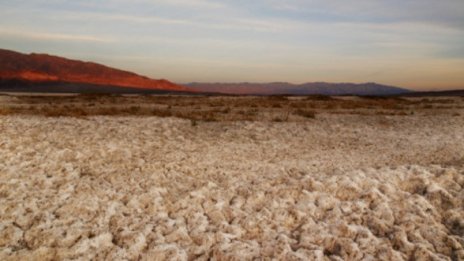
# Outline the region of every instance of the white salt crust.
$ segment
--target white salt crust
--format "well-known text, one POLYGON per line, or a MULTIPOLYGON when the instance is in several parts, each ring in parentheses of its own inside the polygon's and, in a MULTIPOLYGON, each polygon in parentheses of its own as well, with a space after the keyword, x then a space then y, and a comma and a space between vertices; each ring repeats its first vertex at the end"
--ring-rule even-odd
POLYGON ((208 260, 251 260, 255 258, 291 260, 464 260, 464 122, 463 117, 431 116, 404 116, 398 117, 342 115, 318 115, 317 120, 297 123, 238 122, 232 123, 202 123, 192 127, 189 121, 172 118, 137 117, 48 118, 36 116, 0 116, 0 260, 208 260))

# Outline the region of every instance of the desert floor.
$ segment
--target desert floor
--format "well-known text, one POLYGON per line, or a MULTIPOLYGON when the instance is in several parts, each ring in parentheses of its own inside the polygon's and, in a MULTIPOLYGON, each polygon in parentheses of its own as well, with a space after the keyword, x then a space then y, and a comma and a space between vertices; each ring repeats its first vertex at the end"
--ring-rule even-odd
POLYGON ((100 96, 33 97, 0 96, 0 260, 61 260, 65 259, 126 260, 251 260, 256 258, 291 260, 464 260, 464 99, 457 97, 424 98, 294 97, 112 97, 100 96))

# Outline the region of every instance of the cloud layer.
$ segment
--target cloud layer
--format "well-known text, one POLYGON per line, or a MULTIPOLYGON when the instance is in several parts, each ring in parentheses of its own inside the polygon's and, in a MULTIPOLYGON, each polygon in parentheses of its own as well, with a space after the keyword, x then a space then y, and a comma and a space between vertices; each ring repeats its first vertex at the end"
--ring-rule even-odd
POLYGON ((464 88, 464 2, 460 0, 410 0, 406 1, 338 0, 333 1, 313 0, 258 0, 254 1, 232 0, 213 1, 209 0, 117 0, 101 1, 79 0, 75 1, 55 0, 8 1, 0 0, 2 7, 0 11, 0 47, 27 52, 47 52, 75 58, 93 60, 128 69, 154 77, 168 78, 177 82, 200 81, 288 81, 292 82, 321 81, 350 81, 357 82, 372 81, 414 88, 464 88))

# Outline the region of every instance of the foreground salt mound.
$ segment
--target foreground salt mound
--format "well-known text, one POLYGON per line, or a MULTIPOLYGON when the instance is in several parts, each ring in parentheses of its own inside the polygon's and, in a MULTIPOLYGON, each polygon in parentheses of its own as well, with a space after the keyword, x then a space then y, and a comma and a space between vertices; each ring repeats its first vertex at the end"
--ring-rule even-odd
POLYGON ((184 260, 193 258, 206 259, 211 256, 220 259, 251 259, 257 257, 271 257, 289 260, 315 259, 323 260, 329 256, 332 260, 363 259, 401 260, 413 257, 420 260, 452 258, 458 260, 464 259, 464 210, 464 180, 463 169, 432 167, 426 168, 417 166, 378 170, 372 169, 325 176, 314 175, 296 170, 272 174, 259 180, 242 180, 238 177, 229 177, 229 182, 220 186, 211 182, 199 183, 189 192, 181 196, 171 193, 169 186, 156 186, 171 177, 145 177, 135 182, 128 177, 124 182, 118 178, 88 176, 71 165, 67 170, 55 177, 38 174, 24 180, 11 173, 10 181, 3 185, 1 236, 1 259, 49 259, 85 258, 136 259, 140 257, 147 260, 172 259, 184 260))
MULTIPOLYGON (((0 126, 6 138, 0 140, 1 158, 6 160, 0 162, 0 260, 98 259, 163 260, 206 260, 211 257, 217 260, 250 260, 254 258, 265 257, 287 260, 464 260, 464 167, 458 164, 453 166, 403 164, 397 167, 339 169, 320 171, 302 167, 281 157, 282 165, 261 162, 235 154, 227 145, 209 140, 196 140, 187 130, 188 122, 166 119, 162 120, 150 119, 158 128, 141 130, 130 143, 118 138, 118 126, 128 119, 113 119, 97 118, 93 121, 69 119, 22 119, 4 118, 0 126), (205 145, 209 151, 221 146, 222 154, 197 153, 205 145), (82 139, 72 146, 63 135, 76 135, 82 139), (25 126, 37 135, 15 136, 25 126), (153 138, 153 132, 159 132, 162 138, 153 138), (164 149, 178 152, 158 154, 164 149), (96 124, 91 129, 77 127, 96 124)), ((270 158, 269 151, 262 151, 264 156, 253 150, 257 157, 270 158)), ((129 123, 150 124, 148 120, 134 119, 129 123)), ((351 158, 362 162, 368 154, 351 158)), ((247 134, 246 127, 240 126, 243 134, 247 134)), ((239 138, 230 143, 241 143, 239 138)), ((127 124, 135 129, 140 126, 127 124)))

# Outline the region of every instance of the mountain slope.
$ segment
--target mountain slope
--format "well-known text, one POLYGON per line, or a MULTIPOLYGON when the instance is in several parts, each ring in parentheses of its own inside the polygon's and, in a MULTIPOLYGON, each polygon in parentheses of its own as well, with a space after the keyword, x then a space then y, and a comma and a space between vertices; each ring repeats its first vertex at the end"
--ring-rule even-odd
POLYGON ((298 84, 294 84, 282 82, 275 82, 273 83, 193 83, 185 84, 185 86, 200 92, 213 92, 229 94, 241 94, 276 95, 280 94, 297 95, 310 95, 314 94, 331 95, 391 95, 411 92, 409 90, 401 88, 373 83, 364 83, 360 84, 348 83, 329 83, 321 82, 298 84))
POLYGON ((134 73, 108 67, 97 63, 74 60, 64 58, 45 54, 24 54, 12 51, 0 49, 0 79, 3 83, 2 85, 13 82, 17 85, 22 82, 32 88, 36 85, 59 83, 77 83, 95 85, 144 89, 155 90, 180 91, 189 91, 189 88, 172 83, 166 80, 156 80, 141 76, 134 73))

